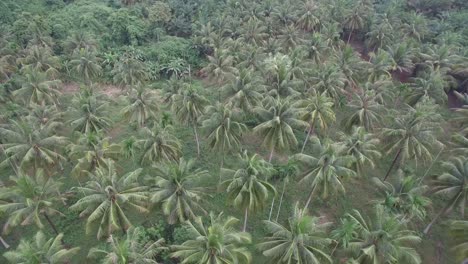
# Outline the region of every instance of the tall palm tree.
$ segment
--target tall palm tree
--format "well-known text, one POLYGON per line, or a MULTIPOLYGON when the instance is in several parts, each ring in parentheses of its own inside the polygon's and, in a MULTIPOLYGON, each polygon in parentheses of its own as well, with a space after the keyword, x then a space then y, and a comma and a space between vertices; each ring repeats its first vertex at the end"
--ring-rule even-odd
POLYGON ((242 136, 247 130, 247 126, 239 121, 239 113, 232 109, 232 104, 217 103, 215 106, 209 106, 206 111, 208 116, 206 120, 203 121, 203 128, 207 131, 210 148, 218 152, 222 155, 220 168, 222 169, 226 152, 240 149, 242 136))
POLYGON ((130 227, 124 239, 117 237, 111 235, 108 241, 108 245, 105 249, 97 248, 93 248, 89 251, 88 258, 95 259, 100 259, 100 263, 106 264, 125 263, 159 264, 154 258, 161 252, 167 249, 162 246, 164 242, 164 239, 160 239, 156 241, 151 241, 145 242, 141 240, 144 238, 144 231, 143 227, 136 227, 138 228, 130 227))
POLYGON ((211 79, 216 81, 218 84, 222 84, 225 81, 233 77, 237 70, 234 66, 234 57, 228 54, 227 50, 222 50, 216 49, 213 56, 208 56, 208 60, 209 62, 207 66, 202 69, 202 71, 208 74, 211 79))
POLYGON ((198 134, 197 129, 198 123, 201 117, 204 113, 205 109, 209 102, 205 97, 199 94, 195 89, 189 89, 178 95, 174 98, 174 103, 172 106, 172 110, 179 120, 181 122, 192 127, 194 131, 195 139, 197 146, 197 155, 200 156, 200 143, 198 134))
POLYGON ((349 45, 345 45, 344 47, 338 50, 336 57, 338 66, 343 74, 344 78, 345 88, 353 88, 352 90, 356 89, 359 83, 360 83, 364 80, 363 76, 365 76, 365 71, 368 67, 368 63, 362 60, 362 59, 358 54, 353 47, 349 45))
POLYGON ((92 86, 87 88, 81 89, 80 93, 73 97, 71 109, 72 117, 70 124, 73 128, 73 130, 83 133, 97 132, 109 128, 111 124, 111 120, 106 116, 107 114, 108 101, 101 96, 94 94, 92 86))
POLYGON ((54 208, 56 202, 60 199, 57 196, 61 183, 55 181, 50 177, 46 176, 43 170, 38 170, 33 177, 21 172, 17 177, 12 177, 13 185, 0 188, 0 211, 8 214, 6 221, 3 228, 4 232, 9 232, 12 227, 16 227, 20 225, 25 226, 33 223, 40 229, 44 228, 43 218, 46 220, 56 234, 59 235, 57 228, 50 218, 53 215, 62 215, 59 211, 54 208))
POLYGON ((313 60, 316 64, 320 64, 323 60, 329 49, 324 39, 324 36, 320 33, 314 32, 311 37, 310 40, 306 41, 305 49, 306 51, 306 57, 309 59, 313 60))
POLYGON ((248 69, 242 68, 236 76, 222 88, 223 94, 227 101, 232 103, 234 107, 235 106, 240 108, 246 113, 250 112, 257 106, 258 106, 262 98, 262 90, 259 83, 257 76, 248 69))
POLYGON ((66 264, 73 259, 80 249, 79 247, 67 248, 61 243, 64 234, 60 234, 53 238, 48 239, 42 231, 38 231, 31 240, 21 239, 18 246, 15 250, 10 250, 3 254, 7 261, 12 264, 21 263, 37 264, 42 263, 49 263, 66 264))
POLYGON ((343 22, 343 25, 345 29, 349 30, 347 43, 349 43, 355 30, 360 30, 364 28, 366 20, 366 13, 368 10, 368 8, 363 8, 363 4, 362 6, 361 3, 366 1, 359 1, 357 5, 353 8, 345 18, 343 22))
POLYGON ((468 225, 468 221, 464 221, 460 220, 458 221, 452 221, 450 224, 450 232, 456 244, 453 248, 457 253, 457 258, 461 263, 468 258, 468 225))
POLYGON ((223 169, 222 176, 226 179, 222 181, 220 185, 222 189, 226 191, 227 195, 227 201, 237 208, 244 210, 244 220, 243 231, 245 232, 247 225, 247 220, 249 212, 256 212, 264 208, 264 206, 268 199, 270 194, 276 195, 275 187, 266 181, 266 178, 270 172, 269 164, 267 163, 256 154, 249 156, 246 151, 239 155, 241 162, 238 169, 223 169))
POLYGON ((306 128, 308 123, 299 119, 299 110, 292 105, 288 99, 276 99, 270 98, 269 102, 266 103, 264 108, 257 107, 255 110, 262 122, 252 130, 263 138, 263 145, 270 149, 269 162, 271 161, 275 150, 278 151, 290 150, 296 147, 298 143, 293 128, 306 128))
POLYGON ((444 172, 441 175, 435 176, 432 182, 432 190, 434 194, 440 195, 448 198, 449 199, 445 204, 441 211, 437 214, 424 230, 424 233, 427 234, 434 223, 444 214, 450 212, 453 208, 459 207, 462 217, 464 217, 465 208, 466 208, 468 200, 468 160, 463 157, 455 157, 449 162, 443 163, 444 172))
POLYGON ((181 259, 183 263, 188 263, 210 264, 214 263, 237 264, 246 264, 251 263, 251 254, 245 246, 251 243, 251 238, 248 233, 236 231, 235 226, 239 221, 233 217, 223 217, 222 213, 217 216, 211 214, 207 226, 203 223, 202 218, 197 218, 192 222, 186 222, 189 228, 189 232, 194 238, 186 241, 180 245, 175 245, 170 248, 174 251, 170 257, 181 259))
POLYGON ((291 58, 287 55, 277 54, 277 55, 267 58, 264 63, 265 71, 265 76, 266 86, 269 91, 270 95, 277 97, 285 97, 293 95, 297 95, 299 93, 295 90, 296 84, 294 80, 293 64, 291 58))
POLYGON ((427 115, 431 115, 430 111, 422 111, 408 106, 407 110, 407 114, 401 116, 397 116, 392 127, 384 128, 382 130, 382 134, 385 139, 386 144, 387 154, 395 153, 395 156, 384 178, 385 182, 398 160, 401 163, 408 159, 412 159, 416 161, 421 160, 432 160, 432 147, 437 146, 441 147, 443 144, 434 136, 435 129, 434 125, 428 119, 427 115))
POLYGON ((417 77, 412 80, 413 81, 412 88, 409 94, 407 95, 406 100, 409 105, 414 106, 424 98, 427 97, 433 98, 434 100, 440 104, 446 103, 448 98, 445 90, 447 83, 442 75, 441 71, 433 71, 426 74, 421 77, 417 77))
POLYGON ((415 217, 422 221, 426 216, 426 209, 431 203, 430 199, 424 196, 428 189, 428 185, 420 185, 417 179, 413 176, 402 176, 399 177, 398 181, 392 184, 388 182, 383 182, 381 179, 374 177, 372 181, 382 194, 385 197, 377 202, 383 206, 388 210, 396 215, 401 215, 404 220, 411 220, 415 217))
POLYGON ((368 82, 374 83, 383 79, 391 78, 391 72, 393 65, 392 59, 389 54, 389 53, 384 50, 380 49, 375 53, 370 53, 370 61, 369 59, 370 64, 367 69, 368 73, 368 82))
POLYGON ((164 128, 159 127, 156 125, 151 129, 145 127, 140 130, 143 135, 143 139, 139 140, 138 143, 143 151, 141 159, 141 163, 149 162, 152 163, 164 161, 177 161, 181 155, 181 146, 178 139, 172 134, 172 127, 168 126, 164 128))
POLYGON ((315 157, 303 154, 297 154, 295 157, 299 163, 300 167, 299 171, 300 183, 310 184, 310 193, 304 207, 306 211, 313 197, 317 192, 321 192, 322 198, 325 199, 331 194, 345 191, 343 180, 347 177, 356 175, 354 171, 348 168, 352 163, 353 159, 344 153, 345 149, 343 145, 338 143, 334 143, 326 140, 320 141, 317 137, 313 137, 311 141, 317 153, 315 157))
POLYGON ((308 1, 303 1, 297 11, 298 13, 298 18, 296 22, 300 28, 306 31, 311 31, 315 29, 319 26, 320 22, 320 20, 318 16, 319 12, 319 7, 315 2, 311 0, 306 0, 308 1))
POLYGON ((346 118, 345 127, 347 130, 351 130, 353 126, 361 126, 367 131, 373 131, 376 125, 381 119, 381 114, 384 109, 383 105, 377 102, 377 96, 374 90, 367 89, 362 92, 355 93, 352 100, 350 101, 348 105, 351 109, 351 115, 346 118))
POLYGON ((373 217, 365 219, 359 211, 355 210, 345 216, 357 224, 357 235, 349 244, 348 249, 353 255, 357 263, 364 263, 387 264, 394 262, 399 263, 417 264, 421 263, 421 257, 412 246, 420 242, 421 238, 413 231, 406 229, 406 224, 384 210, 383 206, 377 205, 373 217))
POLYGON ((333 263, 333 261, 328 253, 325 252, 328 245, 331 244, 331 239, 326 237, 325 230, 330 223, 320 223, 318 218, 309 216, 296 206, 292 217, 288 218, 288 224, 284 226, 277 222, 269 221, 264 221, 268 234, 258 246, 259 250, 266 256, 271 263, 308 263, 312 264, 327 263, 333 263))
POLYGON ((18 59, 18 63, 22 65, 24 70, 29 71, 34 71, 43 72, 47 76, 56 76, 58 72, 60 66, 60 62, 58 57, 52 55, 52 50, 48 47, 43 47, 35 45, 26 50, 26 54, 25 57, 18 59))
POLYGON ((166 163, 159 167, 154 167, 156 173, 147 179, 152 186, 154 185, 154 189, 151 193, 150 200, 153 203, 162 203, 162 208, 163 212, 168 218, 169 224, 181 223, 187 220, 195 220, 197 212, 207 213, 199 203, 207 193, 206 188, 198 187, 200 180, 209 176, 208 171, 199 169, 194 169, 194 160, 185 161, 182 157, 178 163, 166 163))
POLYGON ((318 94, 313 89, 313 93, 305 99, 298 101, 297 106, 299 108, 301 119, 302 120, 308 123, 308 130, 307 135, 303 144, 301 151, 303 153, 308 140, 311 135, 317 126, 321 130, 326 130, 331 123, 335 122, 336 118, 335 113, 333 109, 334 104, 331 98, 327 96, 325 92, 318 94))
POLYGON ((73 71, 80 77, 83 78, 86 84, 89 84, 91 80, 100 75, 102 71, 102 67, 98 64, 98 60, 93 52, 87 49, 81 49, 74 53, 74 58, 70 61, 70 65, 73 67, 73 71))
POLYGON ((403 42, 405 43, 400 43, 393 46, 386 47, 389 54, 393 62, 393 70, 401 72, 411 72, 415 65, 413 61, 415 58, 415 49, 407 42, 403 42))
POLYGON ((8 163, 13 164, 17 164, 16 166, 26 171, 31 167, 34 173, 38 168, 42 168, 46 169, 55 166, 65 159, 60 152, 60 148, 66 144, 68 140, 66 137, 59 136, 55 134, 55 128, 52 126, 48 126, 40 128, 33 124, 27 119, 21 119, 17 121, 12 119, 11 123, 0 127, 0 134, 2 138, 2 149, 6 155, 6 159, 0 164, 4 165, 8 163))
POLYGON ((36 70, 32 70, 25 73, 25 77, 22 81, 21 88, 13 92, 13 96, 17 97, 28 105, 31 106, 35 104, 41 105, 50 104, 57 104, 57 97, 61 94, 59 90, 61 82, 58 80, 49 80, 45 73, 40 72, 36 70))
POLYGON ((147 187, 139 185, 139 177, 142 172, 142 167, 136 170, 122 175, 117 172, 114 161, 107 159, 106 165, 98 168, 93 173, 89 173, 90 179, 84 187, 76 187, 77 193, 84 195, 77 202, 70 207, 71 210, 80 211, 80 217, 87 216, 86 227, 86 234, 90 233, 94 224, 98 223, 97 239, 108 236, 118 229, 120 229, 125 233, 132 225, 127 216, 131 209, 140 213, 148 213, 147 205, 148 195, 147 187))
POLYGON ((319 68, 314 71, 311 78, 312 88, 316 90, 319 94, 326 93, 330 97, 334 99, 335 102, 339 102, 340 99, 343 95, 343 91, 345 84, 345 79, 342 73, 338 67, 332 64, 328 63, 319 68))
POLYGON ((340 133, 340 139, 345 148, 344 153, 349 156, 353 157, 355 170, 358 176, 363 176, 363 168, 366 166, 373 168, 375 167, 375 160, 381 157, 381 154, 378 150, 378 146, 381 141, 372 134, 367 133, 363 127, 354 127, 351 134, 347 135, 343 133, 340 133))
POLYGON ((33 105, 30 110, 29 116, 25 118, 33 125, 37 126, 41 129, 49 129, 52 131, 56 131, 64 126, 63 119, 64 113, 59 110, 56 106, 52 105, 33 105))
POLYGON ((148 75, 145 63, 137 59, 126 53, 124 54, 114 66, 112 71, 113 77, 114 82, 119 85, 123 87, 126 85, 137 85, 143 83, 147 79, 148 75))
POLYGON ((158 104, 159 98, 156 93, 152 90, 143 86, 139 86, 130 89, 127 96, 125 96, 126 105, 122 108, 121 112, 126 119, 131 122, 136 122, 141 128, 150 120, 154 121, 157 117, 157 113, 159 112, 159 108, 158 104))
POLYGON ((239 39, 244 43, 253 45, 257 47, 261 45, 263 40, 267 38, 268 38, 267 27, 263 25, 261 21, 255 17, 251 17, 246 23, 246 24, 239 29, 241 35, 239 39))

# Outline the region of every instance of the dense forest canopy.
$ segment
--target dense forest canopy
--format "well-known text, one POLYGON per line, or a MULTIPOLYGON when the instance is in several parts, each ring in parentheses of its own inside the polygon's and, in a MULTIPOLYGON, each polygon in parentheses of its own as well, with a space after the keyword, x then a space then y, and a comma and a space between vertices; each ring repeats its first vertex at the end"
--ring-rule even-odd
POLYGON ((468 99, 468 1, 464 0, 53 0, 1 0, 0 5, 0 220, 0 263, 129 263, 238 264, 276 263, 301 264, 342 263, 376 264, 463 263, 468 259, 468 221, 465 211, 468 205, 468 99))

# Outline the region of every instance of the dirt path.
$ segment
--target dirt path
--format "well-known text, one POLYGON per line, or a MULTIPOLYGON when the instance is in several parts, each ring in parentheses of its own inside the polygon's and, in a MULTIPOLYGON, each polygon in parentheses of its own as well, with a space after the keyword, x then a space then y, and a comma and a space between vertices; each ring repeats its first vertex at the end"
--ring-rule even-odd
MULTIPOLYGON (((112 97, 116 97, 122 94, 122 89, 119 87, 114 85, 108 84, 98 84, 97 87, 99 87, 97 91, 101 92, 106 95, 112 97)), ((74 82, 69 82, 71 83, 64 83, 63 86, 62 93, 67 95, 72 94, 78 93, 80 89, 80 85, 78 83, 74 82)))

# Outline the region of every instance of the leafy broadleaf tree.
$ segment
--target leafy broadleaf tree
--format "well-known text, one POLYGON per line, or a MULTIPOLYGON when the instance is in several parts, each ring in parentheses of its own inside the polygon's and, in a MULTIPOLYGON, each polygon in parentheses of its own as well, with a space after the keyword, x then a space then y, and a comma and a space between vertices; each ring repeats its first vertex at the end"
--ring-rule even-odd
POLYGON ((259 250, 273 263, 308 263, 312 264, 329 263, 333 262, 330 256, 326 251, 327 246, 331 244, 331 239, 327 238, 325 230, 329 223, 319 223, 319 219, 306 214, 296 206, 293 216, 288 219, 287 225, 281 225, 280 223, 271 221, 264 221, 269 234, 264 239, 258 246, 259 250))
POLYGON ((6 221, 3 228, 4 232, 9 232, 11 227, 24 226, 34 223, 40 229, 44 228, 44 218, 58 236, 59 234, 57 228, 50 218, 53 215, 62 215, 59 211, 54 208, 56 203, 59 199, 58 194, 60 183, 55 181, 50 177, 46 176, 43 170, 38 170, 34 177, 21 173, 16 177, 12 177, 13 185, 0 188, 0 211, 8 214, 6 221))
POLYGON ((175 245, 170 248, 174 251, 170 257, 181 259, 183 263, 189 263, 210 264, 214 263, 237 264, 246 264, 251 263, 251 254, 245 246, 251 243, 251 237, 248 233, 236 231, 235 226, 239 221, 233 217, 224 217, 222 213, 218 215, 210 214, 208 221, 208 225, 205 225, 200 217, 191 222, 187 222, 189 232, 193 237, 193 239, 188 240, 180 245, 175 245))
POLYGON ((148 178, 148 182, 155 187, 150 196, 151 203, 161 203, 163 212, 168 218, 169 224, 181 223, 187 220, 194 220, 198 212, 207 214, 200 202, 207 193, 207 189, 199 186, 199 181, 208 176, 208 171, 194 168, 194 160, 185 161, 182 157, 178 163, 166 163, 161 166, 154 167, 155 171, 154 175, 148 178))
POLYGON ((148 195, 147 187, 139 184, 138 180, 142 172, 141 168, 123 175, 118 173, 114 162, 110 159, 106 159, 106 165, 96 169, 94 173, 89 173, 90 180, 82 187, 76 187, 77 194, 83 196, 74 204, 69 208, 72 210, 80 211, 80 217, 87 216, 86 227, 86 233, 90 234, 94 225, 98 223, 97 238, 99 239, 110 235, 120 228, 125 233, 132 225, 127 216, 129 210, 133 210, 139 213, 147 213, 148 195))
POLYGON ((160 239, 156 241, 143 242, 144 231, 143 227, 131 227, 127 232, 125 238, 121 238, 113 236, 109 237, 107 249, 93 248, 89 251, 88 258, 95 259, 100 259, 100 263, 106 264, 121 263, 127 263, 158 264, 155 258, 158 254, 167 249, 161 245, 163 245, 165 239, 160 239))
POLYGON ((256 154, 249 156, 246 151, 239 156, 241 163, 238 169, 223 169, 222 172, 223 179, 226 178, 221 183, 221 188, 227 192, 227 201, 237 208, 244 210, 244 222, 243 231, 245 232, 247 226, 247 220, 249 212, 255 213, 264 208, 265 205, 268 199, 271 194, 276 195, 275 187, 266 181, 266 177, 270 174, 270 166, 256 154))
POLYGON ((31 240, 21 239, 21 240, 18 246, 15 250, 10 250, 3 255, 7 260, 8 262, 13 264, 20 263, 36 264, 45 263, 49 263, 66 264, 73 259, 80 249, 79 247, 65 248, 62 242, 63 234, 60 234, 53 238, 48 239, 46 235, 41 231, 38 231, 31 240))

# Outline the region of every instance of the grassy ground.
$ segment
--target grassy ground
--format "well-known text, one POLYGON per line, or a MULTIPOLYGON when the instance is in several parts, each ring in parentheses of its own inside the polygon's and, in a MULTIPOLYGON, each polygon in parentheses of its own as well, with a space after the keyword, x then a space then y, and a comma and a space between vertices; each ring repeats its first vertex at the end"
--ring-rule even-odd
MULTIPOLYGON (((313 200, 309 210, 312 215, 322 217, 323 221, 336 222, 343 214, 351 209, 359 209, 365 214, 371 213, 373 201, 379 197, 374 187, 365 177, 348 180, 346 187, 347 191, 344 195, 324 201, 317 198, 313 200)), ((79 218, 78 213, 69 211, 67 207, 75 202, 76 198, 71 198, 66 201, 66 205, 59 204, 59 210, 64 213, 64 217, 54 216, 53 219, 59 230, 65 234, 64 240, 66 244, 80 247, 81 251, 73 262, 82 263, 91 248, 103 242, 97 240, 94 234, 85 234, 85 218, 79 218)), ((205 200, 204 205, 208 211, 220 212, 237 217, 242 222, 244 213, 226 204, 225 193, 216 191, 219 174, 220 155, 209 150, 202 136, 202 155, 197 160, 197 166, 208 170, 211 176, 201 182, 208 187, 212 187, 211 198, 205 200)), ((416 246, 423 259, 423 263, 454 263, 447 247, 448 241, 445 228, 439 222, 434 228, 430 235, 424 239, 422 244, 416 246)), ((308 194, 308 187, 297 184, 297 179, 293 178, 287 186, 283 205, 279 214, 279 222, 285 222, 292 212, 296 202, 303 204, 308 194)), ((114 102, 109 112, 114 123, 114 127, 107 132, 113 141, 117 142, 138 132, 120 120, 118 113, 120 106, 114 102)), ((196 147, 192 128, 181 125, 175 125, 175 134, 182 142, 184 158, 196 158, 196 147)), ((259 242, 266 233, 262 220, 267 219, 270 207, 270 201, 263 211, 250 215, 248 223, 248 230, 252 235, 254 242, 259 242)), ((158 223, 163 217, 158 209, 147 215, 129 214, 134 225, 141 225, 150 226, 154 223, 158 223)), ((17 228, 10 234, 3 237, 14 248, 22 237, 31 237, 37 228, 31 226, 17 228)), ((264 157, 268 156, 268 151, 261 146, 261 139, 250 133, 244 137, 244 146, 248 151, 258 153, 264 157)), ((383 166, 365 171, 366 177, 382 177, 391 161, 392 157, 385 155, 383 160, 377 163, 383 166)), ((130 160, 118 162, 120 171, 127 172, 139 167, 130 160)), ((66 179, 65 186, 70 187, 78 185, 75 178, 67 176, 72 164, 67 164, 64 175, 66 179)), ((254 258, 253 263, 267 263, 260 253, 252 246, 252 250, 254 258)), ((228 155, 225 162, 225 166, 235 168, 237 161, 232 155, 228 155)), ((288 153, 275 155, 273 162, 278 163, 287 161, 288 153)), ((204 90, 209 99, 215 99, 216 94, 211 87, 204 90)), ((337 126, 346 114, 346 108, 337 113, 338 119, 337 126)), ((427 165, 418 168, 415 172, 419 177, 424 173, 427 165)), ((331 127, 328 132, 332 137, 336 136, 337 127, 331 127)), ((3 170, 0 178, 4 181, 11 172, 3 170)), ((414 230, 422 230, 425 223, 417 223, 414 230)), ((300 143, 304 138, 304 133, 298 132, 297 135, 300 143)), ((281 191, 282 182, 274 182, 278 190, 281 191)), ((440 208, 440 202, 435 198, 434 208, 440 208)), ((63 102, 69 102, 71 94, 66 94, 63 102)), ((441 171, 437 163, 433 168, 433 172, 441 171)), ((277 215, 277 202, 272 215, 277 215)), ((151 175, 151 170, 147 167, 145 172, 151 175)), ((46 226, 46 232, 52 234, 50 228, 46 226)), ((430 213, 428 220, 432 217, 434 213, 430 213)), ((449 111, 443 115, 450 115, 449 111)), ((94 263, 90 259, 87 263, 94 263)), ((442 156, 448 156, 445 152, 442 156)), ((4 252, 2 247, 0 254, 4 252)), ((5 262, 1 258, 0 263, 5 262)))

